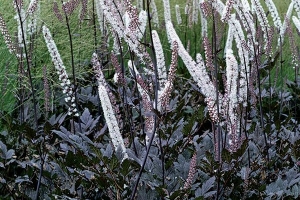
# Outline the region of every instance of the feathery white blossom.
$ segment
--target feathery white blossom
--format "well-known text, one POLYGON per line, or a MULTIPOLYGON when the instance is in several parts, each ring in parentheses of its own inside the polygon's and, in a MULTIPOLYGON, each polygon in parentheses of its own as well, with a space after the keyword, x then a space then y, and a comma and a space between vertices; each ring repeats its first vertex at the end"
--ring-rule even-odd
POLYGON ((292 1, 289 6, 287 12, 285 16, 284 21, 281 27, 280 32, 280 37, 282 38, 278 38, 278 46, 280 46, 280 42, 283 43, 284 39, 284 35, 286 31, 288 23, 289 19, 290 20, 292 13, 294 5, 294 2, 292 1))
POLYGON ((199 0, 193 0, 192 13, 192 22, 195 24, 199 23, 198 22, 198 12, 199 12, 197 4, 199 4, 199 0))
POLYGON ((295 10, 298 16, 299 19, 300 17, 300 1, 298 0, 292 0, 295 10))
POLYGON ((156 57, 157 63, 158 78, 159 82, 159 87, 164 87, 167 77, 165 62, 165 59, 161 42, 157 33, 157 31, 153 30, 152 33, 153 43, 156 57))
POLYGON ((171 21, 171 20, 170 5, 169 0, 163 0, 164 10, 164 16, 165 22, 170 21, 171 21))
POLYGON ((97 54, 94 53, 91 60, 93 65, 94 71, 95 71, 98 83, 98 90, 99 96, 103 110, 104 115, 112 142, 113 146, 114 146, 115 150, 120 149, 123 155, 123 160, 127 158, 128 158, 128 156, 126 148, 122 137, 114 110, 110 100, 106 85, 107 85, 106 81, 101 69, 101 65, 99 61, 98 60, 97 54))
POLYGON ((96 2, 96 12, 99 25, 101 33, 105 32, 104 31, 104 26, 105 28, 104 23, 105 25, 104 19, 103 10, 101 6, 100 7, 100 3, 99 0, 94 1, 96 2))
POLYGON ((142 10, 139 15, 139 28, 137 30, 137 38, 140 40, 144 35, 146 29, 147 21, 147 12, 143 10, 142 10))
POLYGON ((151 0, 150 2, 150 6, 152 10, 152 21, 157 28, 159 26, 159 22, 158 13, 156 5, 155 0, 151 0))
POLYGON ((182 22, 181 13, 180 12, 180 8, 178 4, 175 5, 175 10, 177 22, 177 23, 179 26, 182 22))
POLYGON ((265 42, 265 47, 263 48, 266 48, 268 42, 266 42, 270 39, 269 36, 270 30, 270 26, 268 22, 266 14, 259 0, 251 0, 252 6, 253 6, 253 10, 256 14, 258 20, 262 28, 264 40, 265 42))
POLYGON ((282 26, 280 17, 279 16, 277 9, 273 1, 271 0, 265 0, 265 2, 270 12, 273 19, 274 25, 277 29, 278 30, 280 30, 281 26, 282 26))
POLYGON ((20 8, 17 13, 15 17, 16 21, 17 19, 18 27, 18 43, 19 47, 24 47, 23 38, 23 36, 26 43, 27 34, 26 31, 27 26, 26 23, 26 14, 23 8, 20 8))
POLYGON ((238 121, 238 117, 237 115, 238 113, 236 109, 238 106, 238 95, 239 97, 238 90, 238 80, 239 76, 238 71, 239 71, 238 66, 238 64, 235 58, 231 49, 227 49, 226 52, 226 71, 227 81, 226 85, 228 94, 228 107, 227 114, 229 119, 227 127, 228 127, 228 134, 229 142, 230 149, 234 150, 236 145, 238 141, 236 140, 238 139, 237 135, 238 127, 235 125, 239 125, 238 121))
POLYGON ((79 116, 78 112, 76 108, 74 91, 70 81, 65 67, 62 60, 55 43, 48 28, 44 25, 43 28, 43 33, 46 44, 56 70, 57 70, 57 74, 59 75, 59 80, 61 81, 60 85, 61 85, 63 89, 63 94, 64 92, 67 96, 65 99, 66 102, 71 104, 69 108, 68 114, 70 115, 74 114, 75 116, 79 116))
POLYGON ((201 4, 205 1, 203 0, 199 0, 198 8, 200 13, 201 25, 201 34, 202 38, 205 37, 207 37, 207 20, 201 8, 201 4))
POLYGON ((295 16, 292 17, 293 22, 300 33, 300 20, 295 16))

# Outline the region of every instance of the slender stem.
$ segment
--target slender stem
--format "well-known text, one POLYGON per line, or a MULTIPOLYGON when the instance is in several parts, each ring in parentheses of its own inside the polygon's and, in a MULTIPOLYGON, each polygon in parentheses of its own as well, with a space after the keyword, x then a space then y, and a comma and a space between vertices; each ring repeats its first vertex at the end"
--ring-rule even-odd
MULTIPOLYGON (((152 34, 151 35, 152 30, 150 18, 150 0, 147 0, 147 7, 148 21, 150 36, 151 43, 151 47, 153 54, 153 64, 154 68, 155 84, 155 92, 154 109, 157 110, 158 98, 158 79, 157 62, 155 53, 154 48, 152 34)), ((134 188, 130 199, 133 200, 137 191, 137 188, 142 174, 148 157, 150 150, 152 144, 155 136, 155 134, 157 127, 158 124, 157 115, 154 115, 154 122, 152 135, 151 135, 147 150, 146 149, 146 154, 143 160, 142 165, 139 172, 134 188)))
POLYGON ((25 39, 25 35, 23 27, 23 22, 22 20, 20 6, 19 8, 17 0, 15 0, 16 8, 17 6, 18 15, 20 23, 22 33, 22 37, 25 54, 27 67, 27 68, 30 84, 32 92, 33 104, 34 108, 34 112, 35 128, 39 127, 38 126, 37 111, 37 107, 35 95, 35 90, 33 84, 32 76, 31 72, 30 63, 28 56, 27 47, 25 39))
MULTIPOLYGON (((66 21, 66 25, 67 27, 69 40, 70 46, 71 60, 72 72, 73 78, 74 92, 75 102, 77 110, 79 110, 78 106, 77 91, 77 86, 75 70, 74 54, 73 43, 71 31, 69 22, 69 18, 65 10, 66 9, 63 9, 64 11, 66 21)), ((79 126, 80 132, 82 132, 81 123, 79 118, 79 126)), ((74 134, 75 132, 74 116, 72 122, 73 120, 74 134)), ((63 0, 62 3, 63 5, 63 0)))
POLYGON ((38 182, 36 190, 36 193, 35 200, 38 200, 39 198, 39 192, 41 181, 42 176, 43 172, 43 168, 44 164, 45 161, 42 152, 41 154, 41 149, 40 151, 40 156, 41 160, 40 167, 40 171, 39 175, 38 182))

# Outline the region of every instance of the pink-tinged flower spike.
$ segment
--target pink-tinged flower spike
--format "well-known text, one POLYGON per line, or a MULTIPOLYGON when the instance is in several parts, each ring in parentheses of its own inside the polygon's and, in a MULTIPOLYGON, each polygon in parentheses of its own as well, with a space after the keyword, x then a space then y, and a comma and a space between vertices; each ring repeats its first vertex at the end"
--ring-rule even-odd
POLYGON ((197 171, 196 167, 197 163, 197 153, 194 153, 191 159, 190 164, 188 176, 184 185, 184 189, 186 190, 190 188, 192 185, 194 177, 197 171))
POLYGON ((300 17, 300 1, 298 0, 292 0, 292 1, 294 5, 295 10, 298 16, 299 19, 300 17))
POLYGON ((251 1, 253 8, 253 9, 256 14, 256 15, 261 27, 262 27, 263 35, 265 43, 264 49, 265 48, 266 48, 267 43, 270 39, 268 35, 270 31, 270 28, 265 11, 263 9, 262 5, 261 5, 259 0, 251 0, 251 1))
POLYGON ((289 21, 291 17, 294 5, 293 1, 292 1, 289 6, 289 7, 285 16, 285 19, 280 30, 280 37, 282 38, 278 38, 278 46, 277 44, 278 48, 282 42, 283 44, 284 38, 284 37, 289 21))
POLYGON ((106 81, 101 69, 101 65, 99 61, 98 60, 97 54, 94 53, 91 60, 96 76, 98 83, 98 91, 100 100, 104 115, 108 127, 110 138, 111 136, 113 147, 114 145, 115 150, 120 149, 123 155, 123 157, 122 161, 128 158, 127 150, 126 149, 118 124, 117 119, 110 100, 106 85, 107 85, 106 81))
POLYGON ((227 22, 230 17, 232 9, 233 9, 233 4, 234 6, 235 2, 234 0, 227 0, 225 6, 221 15, 221 21, 226 22, 227 22))
POLYGON ((66 102, 70 104, 68 112, 68 116, 69 115, 79 116, 79 114, 76 107, 75 100, 75 95, 70 81, 66 70, 62 60, 55 43, 48 28, 44 25, 43 28, 43 33, 46 44, 56 70, 57 70, 57 74, 59 75, 59 79, 61 82, 61 86, 63 87, 63 91, 67 96, 65 99, 66 102))
POLYGON ((157 28, 159 25, 159 21, 157 7, 155 1, 156 0, 151 0, 150 2, 150 6, 152 10, 152 21, 157 28))
POLYGON ((153 30, 152 33, 153 43, 156 57, 157 61, 158 80, 159 82, 159 89, 163 88, 165 85, 166 79, 167 81, 167 76, 165 63, 165 59, 161 42, 157 33, 157 31, 153 30))
POLYGON ((238 136, 239 124, 237 108, 239 104, 238 95, 239 97, 239 87, 238 83, 239 77, 239 73, 238 64, 235 58, 231 49, 227 49, 226 52, 226 74, 227 80, 226 89, 228 93, 227 95, 228 99, 228 102, 226 102, 228 109, 226 109, 228 113, 226 113, 229 119, 227 121, 228 135, 229 141, 228 139, 229 149, 233 151, 237 150, 238 136))
POLYGON ((246 105, 247 93, 247 83, 246 81, 249 77, 249 71, 250 73, 249 66, 249 52, 250 50, 245 41, 244 33, 238 20, 236 20, 233 14, 231 18, 228 22, 231 27, 238 51, 238 53, 240 60, 241 64, 240 71, 240 89, 239 102, 241 103, 245 103, 246 105))
POLYGON ((6 24, 1 14, 0 16, 0 30, 4 38, 4 40, 8 49, 11 54, 15 54, 16 48, 12 42, 11 38, 8 31, 6 24))
POLYGON ((280 29, 282 25, 281 20, 278 13, 277 9, 273 1, 271 0, 265 0, 265 2, 270 12, 273 19, 274 25, 278 31, 279 29, 280 31, 280 29))
POLYGON ((80 4, 80 0, 68 0, 70 1, 63 2, 62 8, 67 15, 71 15, 78 6, 80 4))
POLYGON ((32 0, 27 10, 28 18, 28 25, 27 32, 28 30, 28 35, 32 35, 36 33, 37 27, 37 19, 40 14, 40 2, 37 0, 32 0))
POLYGON ((26 13, 29 14, 33 14, 36 10, 38 7, 38 5, 39 1, 37 0, 31 0, 26 13))
POLYGON ((53 10, 54 14, 60 22, 63 22, 63 18, 58 6, 58 4, 55 0, 53 3, 53 10))
MULTIPOLYGON (((256 41, 255 37, 256 33, 255 22, 254 22, 252 14, 250 12, 250 7, 248 1, 244 2, 239 2, 235 4, 234 3, 234 7, 238 16, 239 16, 241 22, 247 34, 248 44, 249 48, 250 46, 251 52, 255 52, 254 51, 254 42, 256 41)), ((253 53, 251 54, 254 55, 253 53)))
POLYGON ((157 105, 159 111, 162 111, 162 109, 166 109, 169 104, 170 98, 171 93, 173 89, 173 83, 175 79, 176 72, 176 68, 178 63, 178 45, 176 41, 174 41, 172 45, 172 50, 171 63, 170 68, 168 74, 168 79, 163 89, 160 94, 159 99, 158 107, 157 105))
MULTIPOLYGON (((125 27, 122 22, 122 20, 119 15, 114 5, 109 5, 110 1, 103 0, 99 0, 100 2, 100 6, 102 7, 104 15, 112 30, 113 31, 118 35, 121 40, 122 37, 125 41, 136 55, 139 59, 141 63, 148 65, 152 70, 153 68, 153 64, 150 56, 147 51, 146 51, 144 46, 142 46, 137 38, 136 32, 137 28, 135 25, 138 22, 138 18, 136 19, 132 18, 132 16, 136 16, 135 13, 129 13, 137 11, 132 6, 127 9, 129 10, 127 10, 130 20, 129 28, 127 30, 125 27)), ((124 1, 127 2, 128 0, 124 1)))
POLYGON ((145 140, 147 145, 148 146, 151 136, 155 127, 154 126, 154 117, 151 113, 153 109, 153 104, 151 100, 150 96, 147 91, 149 91, 149 89, 147 89, 147 86, 143 80, 141 76, 136 68, 134 64, 130 59, 128 62, 128 66, 133 77, 136 77, 138 90, 141 95, 142 99, 143 106, 145 114, 145 130, 146 136, 145 140))
POLYGON ((207 20, 205 15, 202 9, 201 5, 203 5, 204 0, 200 0, 198 5, 199 13, 200 11, 201 26, 201 36, 203 37, 207 37, 207 20))
POLYGON ((179 25, 182 23, 181 12, 180 14, 180 9, 179 5, 176 4, 175 6, 175 10, 177 22, 178 26, 179 25))

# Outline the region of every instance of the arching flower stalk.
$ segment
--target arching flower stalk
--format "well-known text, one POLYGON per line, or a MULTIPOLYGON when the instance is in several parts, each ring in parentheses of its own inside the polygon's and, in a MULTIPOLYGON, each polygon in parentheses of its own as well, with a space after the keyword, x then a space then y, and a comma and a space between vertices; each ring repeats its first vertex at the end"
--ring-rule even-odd
POLYGON ((113 147, 114 145, 115 151, 116 150, 120 149, 122 153, 123 157, 122 161, 128 157, 127 151, 120 130, 117 120, 109 95, 109 91, 107 91, 107 84, 104 76, 101 69, 101 65, 99 61, 96 53, 94 53, 91 60, 96 76, 98 83, 98 92, 105 119, 108 127, 110 138, 111 136, 113 147))

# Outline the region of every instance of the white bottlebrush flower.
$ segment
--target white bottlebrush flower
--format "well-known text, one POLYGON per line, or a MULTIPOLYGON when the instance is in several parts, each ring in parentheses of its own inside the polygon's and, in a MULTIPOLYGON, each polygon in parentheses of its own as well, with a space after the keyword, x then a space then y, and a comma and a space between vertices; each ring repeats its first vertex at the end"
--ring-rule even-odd
POLYGON ((227 112, 229 113, 226 113, 229 119, 227 127, 228 127, 228 134, 230 149, 235 149, 234 147, 237 143, 237 130, 235 126, 233 125, 238 124, 238 115, 237 117, 238 112, 236 110, 238 106, 238 85, 239 73, 238 64, 235 58, 231 49, 227 49, 226 52, 226 73, 227 81, 226 86, 228 94, 228 105, 224 105, 228 107, 227 112))
POLYGON ((164 12, 164 16, 165 22, 170 21, 171 21, 171 17, 170 6, 169 0, 163 0, 164 12))
POLYGON ((101 33, 104 33, 104 30, 105 24, 103 10, 101 6, 100 7, 100 3, 99 0, 94 1, 96 2, 96 12, 99 25, 101 33))
POLYGON ((123 19, 124 25, 126 29, 129 29, 129 27, 131 20, 127 11, 126 11, 124 15, 123 14, 123 19))
POLYGON ((233 37, 233 32, 232 27, 229 23, 228 29, 227 40, 226 39, 225 50, 225 55, 226 57, 226 53, 228 49, 232 49, 233 37))
MULTIPOLYGON (((56 70, 57 70, 57 74, 59 75, 59 79, 61 82, 61 86, 63 87, 63 91, 67 96, 68 97, 64 99, 67 103, 71 101, 74 97, 75 100, 73 88, 71 87, 71 83, 68 76, 67 72, 62 60, 55 43, 48 28, 44 25, 43 28, 43 33, 46 44, 56 70)), ((74 114, 78 113, 76 109, 76 105, 74 106, 70 105, 68 114, 74 114)))
POLYGON ((271 0, 265 0, 265 2, 271 14, 274 24, 274 25, 278 31, 279 29, 280 31, 281 26, 282 26, 280 17, 279 16, 277 9, 273 1, 271 0))
POLYGON ((92 61, 93 67, 97 77, 98 85, 98 91, 100 100, 104 115, 112 142, 114 146, 115 150, 120 149, 123 155, 123 160, 127 158, 128 158, 127 150, 126 149, 123 138, 122 137, 114 110, 110 100, 106 85, 107 84, 104 76, 102 72, 100 63, 98 60, 97 54, 94 53, 92 57, 92 61))
POLYGON ((295 16, 292 17, 293 22, 300 33, 300 20, 295 16))
POLYGON ((177 23, 179 26, 182 22, 181 13, 180 12, 180 8, 178 4, 175 5, 175 10, 177 22, 177 23))
POLYGON ((245 10, 245 11, 250 12, 251 9, 249 4, 248 0, 243 0, 239 1, 242 2, 240 4, 242 5, 245 10))
POLYGON ((159 82, 159 87, 164 87, 167 77, 166 71, 165 60, 165 59, 161 42, 157 33, 157 31, 153 30, 152 33, 153 43, 156 57, 157 63, 158 78, 159 82))
POLYGON ((225 6, 221 15, 221 21, 226 22, 227 22, 230 17, 232 9, 235 3, 234 0, 227 0, 225 6))
POLYGON ((225 7, 224 3, 220 0, 214 0, 213 2, 212 0, 212 5, 221 16, 223 12, 225 7))
POLYGON ((247 35, 248 40, 248 44, 251 49, 252 52, 254 52, 254 47, 253 45, 256 40, 255 38, 256 32, 255 23, 252 14, 250 13, 250 9, 248 1, 247 2, 247 3, 241 1, 235 4, 234 5, 237 15, 238 15, 245 30, 248 34, 247 35))
POLYGON ((189 54, 184 47, 175 30, 173 26, 172 22, 168 21, 166 24, 166 28, 169 41, 172 44, 175 40, 178 44, 178 54, 182 59, 184 63, 192 77, 199 87, 204 95, 207 97, 211 97, 214 100, 216 100, 216 90, 207 73, 205 65, 203 60, 201 58, 201 62, 197 63, 195 62, 189 54))
POLYGON ((144 35, 146 29, 147 21, 147 12, 143 10, 142 10, 139 15, 139 28, 137 30, 137 37, 139 41, 144 35))
POLYGON ((198 8, 200 13, 201 25, 201 34, 202 38, 207 37, 207 20, 202 9, 201 8, 201 4, 204 3, 204 0, 199 0, 198 8))
POLYGON ((265 47, 263 48, 266 48, 268 42, 266 41, 269 41, 270 26, 268 22, 266 14, 259 0, 251 0, 252 5, 253 7, 253 11, 255 11, 256 15, 261 27, 262 27, 263 35, 265 43, 265 47))
POLYGON ((292 1, 289 6, 287 12, 285 16, 285 18, 280 30, 280 37, 282 38, 278 38, 278 45, 279 47, 281 42, 282 44, 284 40, 284 35, 286 31, 288 23, 289 19, 290 20, 292 13, 294 5, 294 2, 292 1))
POLYGON ((37 24, 38 18, 40 14, 40 1, 36 0, 32 0, 27 10, 28 16, 28 25, 27 32, 28 30, 28 35, 32 35, 36 33, 37 29, 37 24))
POLYGON ((159 22, 158 13, 156 5, 155 0, 151 0, 150 2, 150 6, 152 10, 152 21, 157 28, 159 26, 159 22))
POLYGON ((198 5, 199 4, 199 0, 193 0, 192 15, 192 22, 195 24, 199 23, 198 22, 198 12, 199 12, 197 4, 198 5))
POLYGON ((295 10, 298 16, 299 19, 300 17, 300 1, 298 0, 292 0, 292 1, 294 5, 295 10))
POLYGON ((15 19, 17 20, 18 26, 18 43, 19 47, 24 47, 24 42, 24 41, 27 42, 26 41, 27 36, 26 29, 27 28, 26 21, 26 14, 23 8, 19 8, 21 9, 17 10, 17 15, 16 13, 15 19), (23 42, 23 37, 24 39, 24 40, 23 42))
POLYGON ((37 8, 38 10, 39 5, 39 1, 37 0, 31 0, 30 2, 26 13, 31 14, 35 12, 36 10, 37 8))

